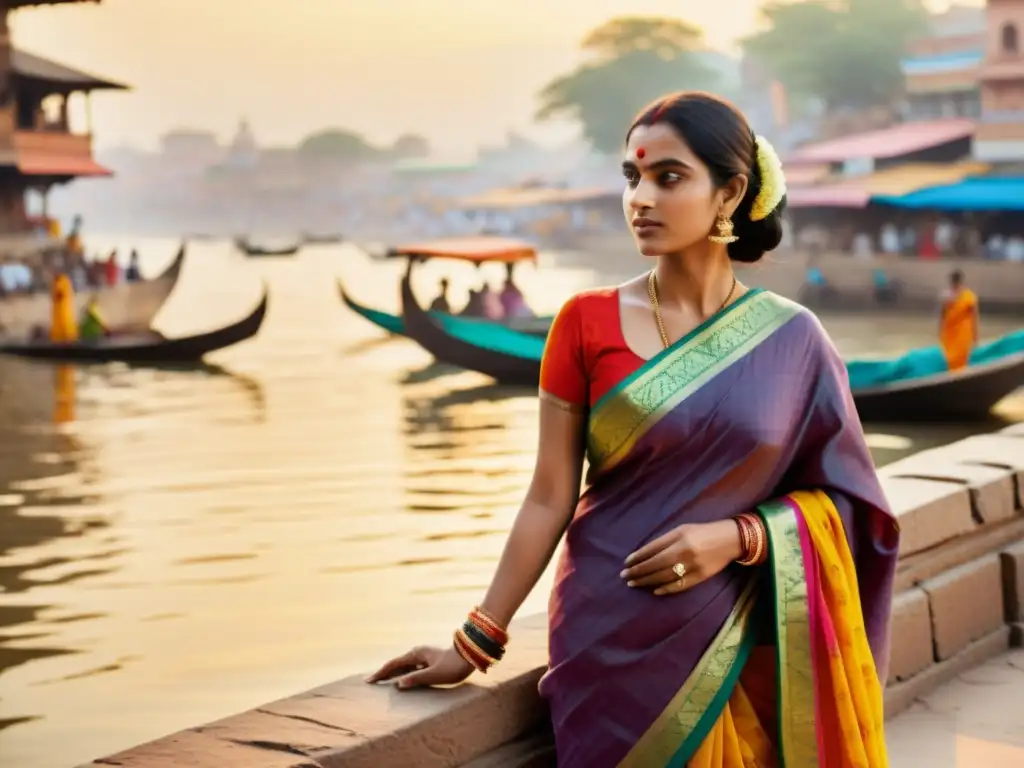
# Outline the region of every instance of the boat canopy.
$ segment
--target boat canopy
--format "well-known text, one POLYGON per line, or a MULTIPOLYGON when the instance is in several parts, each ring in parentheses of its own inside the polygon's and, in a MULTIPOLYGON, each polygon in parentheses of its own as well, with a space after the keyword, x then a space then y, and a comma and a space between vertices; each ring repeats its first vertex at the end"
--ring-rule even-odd
POLYGON ((477 264, 492 262, 513 263, 523 261, 535 261, 537 255, 535 247, 528 242, 509 238, 486 236, 448 238, 407 244, 390 249, 388 256, 394 258, 409 258, 428 259, 441 258, 465 261, 477 264))

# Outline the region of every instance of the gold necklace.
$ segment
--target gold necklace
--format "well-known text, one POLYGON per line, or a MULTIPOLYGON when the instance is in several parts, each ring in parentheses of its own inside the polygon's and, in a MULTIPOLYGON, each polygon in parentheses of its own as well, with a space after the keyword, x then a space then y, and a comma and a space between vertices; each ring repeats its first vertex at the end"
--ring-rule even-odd
MULTIPOLYGON (((665 349, 669 348, 670 342, 663 321, 660 309, 660 304, 657 291, 657 281, 655 271, 651 270, 648 280, 648 295, 655 317, 657 326, 663 345, 665 349)), ((721 312, 729 302, 735 292, 737 285, 737 278, 733 273, 731 288, 725 299, 712 316, 721 312)))

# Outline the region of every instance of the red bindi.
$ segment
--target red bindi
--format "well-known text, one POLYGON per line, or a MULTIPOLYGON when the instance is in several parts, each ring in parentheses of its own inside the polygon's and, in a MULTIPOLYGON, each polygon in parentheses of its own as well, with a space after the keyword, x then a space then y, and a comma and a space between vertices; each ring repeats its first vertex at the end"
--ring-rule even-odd
POLYGON ((636 153, 636 157, 639 159, 643 159, 646 153, 645 148, 641 147, 637 149, 636 153))

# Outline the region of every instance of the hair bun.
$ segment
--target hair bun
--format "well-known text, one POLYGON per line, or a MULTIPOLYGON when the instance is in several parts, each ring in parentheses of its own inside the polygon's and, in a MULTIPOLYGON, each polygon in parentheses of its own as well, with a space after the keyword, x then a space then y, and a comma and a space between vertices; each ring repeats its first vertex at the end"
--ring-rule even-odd
POLYGON ((739 240, 728 245, 728 254, 731 260, 743 263, 756 263, 768 252, 773 250, 779 246, 783 237, 783 218, 786 202, 785 196, 768 216, 759 221, 752 221, 749 216, 750 205, 756 196, 756 192, 752 195, 749 188, 747 194, 733 218, 734 234, 739 240))

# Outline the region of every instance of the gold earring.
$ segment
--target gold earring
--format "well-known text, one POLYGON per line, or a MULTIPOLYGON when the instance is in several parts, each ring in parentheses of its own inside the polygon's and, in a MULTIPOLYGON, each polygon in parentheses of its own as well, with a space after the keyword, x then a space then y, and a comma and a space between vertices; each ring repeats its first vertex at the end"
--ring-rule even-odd
POLYGON ((733 222, 722 211, 717 216, 715 224, 717 233, 709 235, 708 239, 713 242, 721 244, 727 244, 736 242, 739 238, 733 234, 734 228, 733 222))

